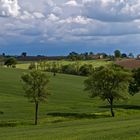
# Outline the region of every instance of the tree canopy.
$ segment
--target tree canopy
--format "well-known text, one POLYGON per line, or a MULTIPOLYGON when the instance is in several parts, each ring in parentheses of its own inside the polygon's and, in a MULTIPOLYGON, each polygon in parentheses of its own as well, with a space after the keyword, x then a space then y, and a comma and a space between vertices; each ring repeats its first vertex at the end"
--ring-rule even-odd
POLYGON ((48 94, 49 96, 48 90, 48 86, 49 80, 48 76, 44 73, 38 70, 34 70, 29 73, 22 75, 21 78, 24 83, 23 87, 24 87, 25 92, 25 96, 30 100, 28 101, 35 103, 35 125, 37 125, 37 120, 38 106, 40 102, 46 102, 47 100, 48 94))
POLYGON ((113 111, 113 104, 114 100, 125 99, 128 97, 128 92, 129 82, 131 79, 131 74, 127 71, 126 71, 120 67, 119 67, 115 65, 110 65, 112 66, 105 67, 101 67, 94 69, 92 73, 86 81, 85 79, 85 90, 89 91, 91 93, 91 97, 95 97, 97 96, 101 98, 103 100, 107 100, 110 105, 111 113, 114 118, 114 114, 115 115, 113 111))
POLYGON ((114 55, 116 58, 120 58, 121 56, 121 52, 119 50, 115 50, 114 53, 114 55))
POLYGON ((6 59, 4 65, 8 66, 6 67, 12 67, 10 66, 14 67, 15 67, 15 66, 17 63, 16 59, 13 57, 9 57, 11 58, 6 59))
POLYGON ((133 79, 130 83, 129 87, 129 91, 131 95, 134 95, 140 91, 140 68, 133 70, 132 73, 133 79))

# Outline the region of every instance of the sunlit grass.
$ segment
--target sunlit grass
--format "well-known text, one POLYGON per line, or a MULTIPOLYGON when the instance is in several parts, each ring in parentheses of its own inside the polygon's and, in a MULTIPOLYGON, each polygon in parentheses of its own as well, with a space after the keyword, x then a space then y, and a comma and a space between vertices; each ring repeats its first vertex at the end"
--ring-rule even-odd
POLYGON ((28 102, 28 101, 24 96, 24 91, 23 93, 20 77, 23 73, 28 71, 19 69, 1 68, 0 71, 1 74, 0 79, 0 140, 88 140, 140 140, 140 104, 139 106, 140 98, 140 94, 138 94, 125 101, 116 102, 114 108, 116 116, 115 118, 110 117, 110 110, 108 105, 106 101, 102 101, 97 98, 93 99, 90 98, 88 93, 83 90, 84 88, 83 82, 87 77, 73 76, 74 75, 57 74, 55 78, 52 73, 48 73, 50 79, 49 90, 51 94, 48 99, 47 103, 40 104, 39 109, 39 126, 33 126, 34 120, 34 104, 28 102))

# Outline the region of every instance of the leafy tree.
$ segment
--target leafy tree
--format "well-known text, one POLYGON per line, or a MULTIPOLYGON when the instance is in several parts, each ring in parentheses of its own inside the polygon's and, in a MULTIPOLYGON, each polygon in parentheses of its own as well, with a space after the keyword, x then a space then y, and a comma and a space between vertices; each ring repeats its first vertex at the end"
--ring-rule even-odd
POLYGON ((70 54, 69 52, 68 59, 69 59, 73 61, 77 60, 79 55, 79 54, 75 52, 71 52, 70 54))
POLYGON ((89 52, 89 55, 94 55, 94 53, 93 52, 89 52))
POLYGON ((93 66, 90 64, 85 64, 81 66, 79 70, 80 75, 86 76, 90 74, 92 72, 93 66))
POLYGON ((127 58, 127 54, 125 53, 124 53, 120 56, 123 58, 127 58))
POLYGON ((83 53, 83 54, 85 58, 85 60, 88 60, 89 58, 88 52, 87 52, 83 53))
POLYGON ((4 64, 5 65, 8 67, 15 67, 15 66, 17 63, 16 59, 12 57, 7 59, 6 60, 4 64))
POLYGON ((73 75, 77 74, 76 71, 74 64, 66 64, 68 65, 63 65, 61 68, 62 73, 71 74, 75 74, 73 75))
POLYGON ((134 57, 133 53, 129 53, 128 57, 130 58, 134 58, 134 57))
POLYGON ((2 53, 2 56, 5 57, 5 53, 2 53))
POLYGON ((131 95, 134 95, 140 91, 140 68, 136 69, 132 71, 133 75, 132 74, 133 78, 133 79, 130 83, 129 87, 129 91, 131 95))
POLYGON ((55 61, 53 62, 52 63, 52 70, 51 71, 53 72, 53 76, 56 76, 56 73, 58 69, 57 67, 57 63, 55 61))
POLYGON ((36 69, 36 65, 35 62, 31 62, 28 68, 30 69, 28 70, 31 70, 36 69))
POLYGON ((107 100, 110 105, 110 108, 112 117, 116 116, 115 115, 113 110, 113 106, 114 100, 125 99, 127 98, 128 92, 129 80, 131 80, 131 74, 127 71, 126 71, 120 67, 113 65, 106 67, 101 67, 94 69, 92 75, 86 80, 85 81, 85 90, 89 91, 92 95, 91 97, 95 97, 97 96, 101 98, 103 100, 107 100))
POLYGON ((26 57, 27 55, 27 53, 26 52, 22 52, 21 56, 26 57))
POLYGON ((69 53, 69 55, 67 57, 68 59, 73 61, 82 60, 86 57, 85 56, 84 54, 79 54, 75 52, 73 52, 69 53))
POLYGON ((44 71, 46 70, 47 62, 45 61, 39 61, 37 64, 37 68, 44 71))
POLYGON ((25 91, 25 98, 26 96, 29 100, 29 101, 34 103, 35 105, 35 125, 37 125, 38 117, 38 107, 40 102, 44 102, 47 101, 47 98, 49 94, 48 93, 47 87, 49 82, 48 76, 44 73, 38 70, 34 70, 29 73, 22 75, 21 78, 24 84, 23 87, 25 91))
POLYGON ((79 75, 79 72, 81 64, 80 61, 76 61, 73 65, 74 65, 74 67, 76 75, 79 75))
POLYGON ((115 50, 114 53, 115 58, 120 58, 121 56, 121 52, 119 50, 115 50))

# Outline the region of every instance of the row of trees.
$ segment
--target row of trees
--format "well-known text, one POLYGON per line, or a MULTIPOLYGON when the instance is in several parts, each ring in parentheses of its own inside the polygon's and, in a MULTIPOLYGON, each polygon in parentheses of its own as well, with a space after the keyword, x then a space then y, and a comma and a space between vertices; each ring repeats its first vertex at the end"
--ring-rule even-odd
POLYGON ((73 61, 80 60, 90 60, 97 59, 106 58, 109 56, 105 53, 99 53, 95 54, 92 52, 91 52, 87 53, 89 52, 81 53, 80 54, 75 52, 73 52, 69 53, 69 55, 67 57, 68 59, 73 61))
POLYGON ((133 53, 125 54, 127 53, 121 53, 121 51, 119 50, 115 50, 114 53, 114 58, 134 58, 134 57, 133 53))
POLYGON ((79 54, 80 53, 73 52, 69 53, 69 55, 67 57, 68 59, 73 61, 80 60, 86 60, 101 59, 106 59, 115 60, 115 58, 134 58, 134 57, 133 53, 125 54, 127 53, 121 53, 121 51, 119 50, 115 50, 114 53, 114 55, 109 55, 105 53, 99 53, 95 54, 92 52, 87 53, 89 52, 87 52, 79 54))
MULTIPOLYGON (((114 101, 122 99, 123 100, 128 98, 130 94, 134 95, 140 91, 140 69, 135 70, 131 71, 124 69, 122 67, 114 65, 111 65, 107 67, 100 67, 92 69, 92 73, 91 74, 84 83, 85 85, 85 90, 90 92, 92 98, 96 97, 100 97, 102 100, 106 100, 109 104, 112 117, 116 116, 115 115, 113 108, 114 101)), ((23 82, 23 87, 25 91, 25 95, 29 100, 35 104, 35 125, 37 125, 37 121, 38 107, 40 103, 46 101, 49 94, 48 89, 49 78, 48 77, 45 73, 39 70, 34 70, 29 73, 24 74, 21 78, 23 82)))
POLYGON ((37 63, 32 62, 29 66, 30 71, 32 69, 39 69, 44 71, 53 72, 54 77, 56 74, 57 73, 63 73, 68 74, 79 75, 86 76, 90 74, 92 72, 93 66, 92 64, 83 64, 79 62, 78 61, 70 64, 64 64, 60 62, 55 61, 49 62, 45 61, 41 61, 37 63))

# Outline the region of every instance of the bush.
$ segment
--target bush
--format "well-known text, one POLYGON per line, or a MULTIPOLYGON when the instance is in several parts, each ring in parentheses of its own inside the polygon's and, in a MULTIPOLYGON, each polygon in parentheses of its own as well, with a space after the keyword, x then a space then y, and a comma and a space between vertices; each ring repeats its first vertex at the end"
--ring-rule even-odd
POLYGON ((61 68, 61 72, 64 73, 68 74, 72 74, 76 75, 77 73, 75 68, 73 64, 68 64, 70 65, 63 65, 61 68))
POLYGON ((29 65, 28 69, 31 70, 36 69, 36 64, 33 62, 29 65))
POLYGON ((92 71, 93 67, 91 64, 85 64, 81 66, 79 70, 80 75, 85 76, 89 75, 92 71))
POLYGON ((8 67, 15 67, 15 66, 17 63, 16 59, 12 57, 7 59, 6 58, 4 65, 6 65, 8 67))

